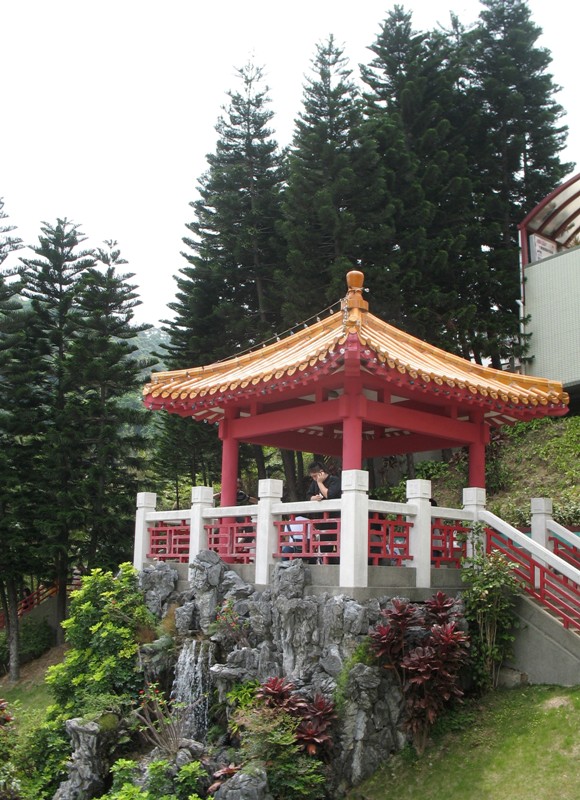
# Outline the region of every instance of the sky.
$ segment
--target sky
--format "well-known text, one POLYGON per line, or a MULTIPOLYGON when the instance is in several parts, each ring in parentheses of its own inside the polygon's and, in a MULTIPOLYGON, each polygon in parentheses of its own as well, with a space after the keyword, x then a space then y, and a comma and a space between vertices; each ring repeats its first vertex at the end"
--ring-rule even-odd
MULTIPOLYGON (((175 276, 186 263, 181 254, 186 223, 194 219, 189 203, 196 198, 197 181, 206 168, 206 155, 214 150, 216 136, 214 128, 229 90, 238 88, 236 69, 251 60, 263 67, 275 114, 272 124, 278 143, 289 145, 316 45, 332 34, 345 51, 356 76, 359 63, 368 63, 372 55, 369 50, 393 2, 370 0, 346 3, 339 0, 244 0, 0 0, 0 59, 2 123, 0 127, 0 197, 4 197, 4 210, 25 243, 37 243, 42 220, 51 224, 64 217, 80 225, 90 247, 109 239, 117 239, 142 302, 134 319, 155 324, 171 315, 166 306, 175 296, 175 276)), ((561 158, 580 163, 580 102, 576 88, 579 0, 529 0, 533 21, 544 30, 538 43, 552 52, 551 71, 561 90, 556 99, 567 110, 568 146, 561 158)), ((452 10, 466 26, 476 21, 482 5, 476 0, 400 0, 413 14, 414 28, 424 30, 447 24, 452 10)))

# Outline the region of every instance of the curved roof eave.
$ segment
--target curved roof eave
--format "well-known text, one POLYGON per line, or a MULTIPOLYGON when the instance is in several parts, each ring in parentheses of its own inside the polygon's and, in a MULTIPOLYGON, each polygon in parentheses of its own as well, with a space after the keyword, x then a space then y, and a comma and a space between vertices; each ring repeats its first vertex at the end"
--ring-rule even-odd
MULTIPOLYGON (((524 219, 517 227, 526 237, 534 233, 545 236, 564 248, 570 246, 580 233, 580 172, 559 186, 538 204, 524 219)), ((528 263, 528 259, 524 256, 524 266, 528 263)), ((525 256, 528 248, 523 248, 525 256)))

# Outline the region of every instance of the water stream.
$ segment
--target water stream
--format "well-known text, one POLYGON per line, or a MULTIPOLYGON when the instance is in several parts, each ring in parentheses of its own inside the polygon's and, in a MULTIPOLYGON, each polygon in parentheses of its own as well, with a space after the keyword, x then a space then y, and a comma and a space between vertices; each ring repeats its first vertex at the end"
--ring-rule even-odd
POLYGON ((210 679, 210 667, 214 663, 213 652, 213 644, 207 640, 189 639, 183 645, 177 661, 171 696, 174 701, 187 707, 183 737, 203 741, 207 732, 208 723, 209 699, 211 686, 210 679))

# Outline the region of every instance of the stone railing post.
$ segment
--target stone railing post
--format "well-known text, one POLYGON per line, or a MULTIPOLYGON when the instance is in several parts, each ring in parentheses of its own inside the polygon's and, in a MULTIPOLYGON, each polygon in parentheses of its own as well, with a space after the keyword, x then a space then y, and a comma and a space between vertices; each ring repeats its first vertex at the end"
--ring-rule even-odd
MULTIPOLYGON (((553 509, 553 504, 551 499, 547 498, 531 498, 531 539, 545 548, 549 549, 547 521, 552 517, 553 509)), ((536 568, 534 571, 534 582, 536 587, 540 587, 541 577, 541 570, 536 568)))
POLYGON ((258 507, 256 534, 255 579, 255 583, 259 585, 268 585, 270 580, 270 566, 274 563, 273 554, 277 548, 277 532, 272 513, 272 504, 280 502, 283 492, 283 481, 274 479, 259 480, 258 507))
POLYGON ((344 588, 368 587, 368 492, 369 478, 367 470, 343 470, 341 480, 342 484, 339 585, 344 588))
POLYGON ((417 510, 410 533, 409 551, 413 558, 412 565, 416 571, 416 588, 431 588, 431 558, 432 554, 431 527, 431 480, 416 479, 406 481, 407 503, 416 506, 417 510))
MULTIPOLYGON (((472 512, 474 516, 473 522, 478 522, 480 511, 485 509, 486 499, 486 493, 485 489, 477 487, 469 487, 463 489, 463 508, 467 511, 472 512)), ((467 558, 473 557, 473 545, 470 537, 467 542, 466 551, 467 558)), ((485 541, 482 543, 485 545, 485 541)))
POLYGON ((191 563, 200 551, 207 549, 208 541, 207 533, 204 527, 205 522, 202 516, 203 508, 213 507, 213 491, 212 487, 202 486, 194 486, 191 491, 191 508, 190 529, 189 552, 189 562, 191 563))
POLYGON ((531 498, 531 536, 532 540, 548 549, 548 536, 547 521, 552 517, 553 511, 553 504, 551 499, 547 498, 531 498))
POLYGON ((156 510, 156 493, 142 492, 137 494, 134 543, 134 557, 133 564, 136 570, 141 571, 150 548, 150 535, 148 529, 147 514, 156 510))

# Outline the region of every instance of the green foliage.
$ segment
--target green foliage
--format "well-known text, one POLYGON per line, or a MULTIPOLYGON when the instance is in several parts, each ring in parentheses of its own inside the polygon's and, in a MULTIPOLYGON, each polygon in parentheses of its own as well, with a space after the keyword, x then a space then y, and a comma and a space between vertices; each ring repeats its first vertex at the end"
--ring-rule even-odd
POLYGON ((269 788, 276 800, 288 800, 302 797, 314 800, 324 797, 324 778, 320 762, 302 753, 296 739, 298 720, 285 710, 263 706, 258 713, 253 709, 237 712, 238 725, 242 732, 240 754, 249 769, 253 763, 261 765, 267 770, 269 788))
POLYGON ((208 775, 199 761, 190 762, 181 767, 177 773, 174 767, 165 759, 160 759, 150 762, 147 768, 145 789, 135 784, 139 776, 138 764, 132 760, 118 759, 112 766, 110 771, 113 777, 112 788, 98 800, 202 800, 197 793, 199 780, 208 775))
POLYGON ((61 717, 83 713, 88 697, 106 694, 135 696, 144 682, 136 660, 139 636, 143 629, 154 625, 153 617, 145 607, 142 594, 138 589, 136 573, 130 564, 122 564, 117 577, 98 569, 85 577, 81 588, 72 594, 69 618, 63 624, 70 647, 63 662, 49 669, 47 679, 59 706, 58 713, 61 717))
POLYGON ((145 689, 140 691, 140 704, 135 713, 140 725, 139 729, 145 739, 149 744, 168 756, 175 757, 180 747, 180 741, 184 736, 187 708, 183 704, 169 703, 156 684, 148 684, 145 689))
POLYGON ((415 472, 418 479, 432 480, 446 476, 449 472, 449 465, 446 461, 441 461, 423 460, 425 461, 420 461, 415 464, 415 472))
POLYGON ((485 529, 481 523, 474 523, 471 533, 472 556, 463 560, 461 577, 466 586, 463 592, 465 607, 465 615, 469 622, 472 636, 472 661, 474 666, 476 680, 481 689, 497 686, 499 671, 502 663, 509 653, 511 644, 514 638, 512 631, 515 623, 514 608, 514 598, 521 589, 517 579, 513 572, 513 565, 499 552, 486 553, 485 542, 485 529))
POLYGON ((22 785, 23 795, 29 800, 51 800, 59 784, 67 778, 67 763, 70 758, 70 740, 67 734, 62 720, 48 720, 40 723, 19 738, 14 755, 14 759, 22 785))
POLYGON ((336 684, 333 697, 338 713, 342 710, 345 700, 345 691, 351 670, 356 664, 361 663, 367 665, 374 663, 375 657, 371 649, 370 640, 366 639, 359 643, 350 657, 345 660, 339 674, 336 679, 336 684))
MULTIPOLYGON (((50 649, 55 644, 55 633, 46 620, 24 619, 20 625, 20 645, 19 652, 21 665, 38 657, 50 649)), ((7 634, 3 629, 0 633, 0 674, 8 669, 9 656, 7 634)))

